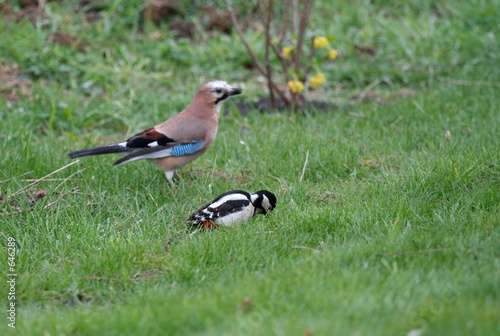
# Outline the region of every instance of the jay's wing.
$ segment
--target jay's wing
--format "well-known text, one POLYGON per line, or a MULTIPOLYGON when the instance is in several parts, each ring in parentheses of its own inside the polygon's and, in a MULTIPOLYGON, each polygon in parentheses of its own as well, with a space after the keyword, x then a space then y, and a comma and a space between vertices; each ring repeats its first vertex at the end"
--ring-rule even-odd
POLYGON ((69 158, 115 153, 130 152, 127 156, 115 162, 114 165, 118 165, 124 163, 144 159, 154 159, 172 156, 178 157, 195 153, 202 149, 205 141, 197 140, 175 140, 158 131, 156 131, 153 127, 133 136, 124 142, 110 145, 91 148, 75 151, 68 154, 69 158))
POLYGON ((175 143, 174 139, 170 138, 164 134, 157 131, 153 127, 144 131, 133 136, 126 141, 126 146, 130 148, 139 148, 148 147, 165 146, 171 143, 175 143))
POLYGON ((185 143, 172 142, 165 145, 157 145, 153 147, 144 147, 136 149, 132 152, 123 158, 116 161, 113 165, 117 165, 129 162, 146 159, 157 159, 165 157, 176 157, 193 154, 197 152, 202 149, 204 142, 200 141, 193 140, 193 141, 185 143))
POLYGON ((132 149, 133 151, 122 159, 116 161, 113 165, 117 165, 129 162, 146 159, 156 159, 173 156, 176 157, 193 154, 202 149, 204 141, 195 140, 189 141, 179 141, 168 136, 161 132, 158 132, 154 127, 146 130, 133 136, 126 141, 126 147, 132 149))

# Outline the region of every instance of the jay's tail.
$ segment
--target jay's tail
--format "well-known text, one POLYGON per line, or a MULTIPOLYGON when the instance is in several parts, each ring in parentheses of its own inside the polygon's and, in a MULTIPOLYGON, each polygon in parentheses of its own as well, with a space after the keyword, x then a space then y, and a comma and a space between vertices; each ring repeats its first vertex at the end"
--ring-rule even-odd
POLYGON ((114 144, 110 145, 84 149, 80 150, 69 153, 68 156, 72 159, 80 157, 100 155, 106 154, 117 153, 128 152, 133 151, 133 149, 125 146, 127 145, 122 146, 121 144, 114 144))

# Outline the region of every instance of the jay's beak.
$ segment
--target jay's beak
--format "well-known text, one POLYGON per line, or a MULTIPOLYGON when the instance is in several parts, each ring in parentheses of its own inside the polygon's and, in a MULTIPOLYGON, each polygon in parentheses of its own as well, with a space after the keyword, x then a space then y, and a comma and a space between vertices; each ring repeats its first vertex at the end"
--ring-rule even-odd
POLYGON ((229 96, 236 95, 240 94, 242 91, 242 89, 238 88, 234 88, 229 92, 228 93, 229 96))

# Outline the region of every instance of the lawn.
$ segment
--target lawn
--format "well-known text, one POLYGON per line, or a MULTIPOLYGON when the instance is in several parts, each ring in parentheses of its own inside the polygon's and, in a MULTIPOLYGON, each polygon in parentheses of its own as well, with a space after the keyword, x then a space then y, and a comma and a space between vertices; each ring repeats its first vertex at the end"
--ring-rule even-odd
MULTIPOLYGON (((318 34, 336 37, 331 43, 341 57, 321 68, 328 81, 321 88, 307 93, 308 98, 328 102, 328 111, 310 109, 289 116, 279 111, 240 113, 234 103, 238 98, 250 102, 266 95, 266 87, 236 34, 205 30, 207 15, 201 2, 180 2, 178 18, 194 24, 193 37, 180 37, 171 26, 143 21, 143 1, 116 0, 97 7, 98 17, 92 21, 77 1, 47 2, 44 17, 35 25, 27 19, 14 20, 20 4, 11 0, 13 15, 0 14, 0 159, 1 306, 10 304, 8 241, 15 238, 15 330, 4 316, 0 325, 1 335, 490 335, 500 334, 500 31, 498 20, 499 1, 390 1, 316 2, 310 24, 318 34), (116 156, 89 157, 71 161, 66 155, 69 151, 121 141, 182 111, 202 84, 219 78, 244 89, 243 94, 226 102, 217 138, 209 151, 179 172, 183 179, 174 190, 154 166, 144 161, 113 167, 116 156), (218 195, 235 188, 253 192, 265 188, 277 194, 278 206, 268 217, 256 216, 248 225, 188 234, 183 229, 186 216, 218 195), (78 37, 72 45, 53 42, 55 31, 78 37), (32 182, 72 163, 32 187, 32 182), (39 199, 28 194, 38 191, 47 195, 39 199)), ((247 30, 247 38, 262 56, 263 32, 257 27, 247 30)), ((241 16, 252 11, 242 1, 241 16)), ((216 1, 215 6, 223 10, 223 1, 216 1)))

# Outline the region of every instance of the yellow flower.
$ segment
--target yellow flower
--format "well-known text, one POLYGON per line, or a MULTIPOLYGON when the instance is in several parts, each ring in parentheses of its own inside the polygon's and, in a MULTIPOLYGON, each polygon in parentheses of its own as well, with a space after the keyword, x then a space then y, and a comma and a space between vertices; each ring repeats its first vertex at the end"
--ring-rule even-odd
POLYGON ((329 43, 326 37, 315 37, 314 40, 314 48, 325 48, 329 46, 329 43))
POLYGON ((283 47, 282 52, 282 53, 285 58, 289 58, 293 51, 292 48, 288 47, 283 47))
POLYGON ((320 87, 322 84, 326 82, 326 80, 325 76, 321 73, 317 73, 314 77, 311 77, 310 81, 311 87, 316 88, 320 87))
POLYGON ((287 84, 290 91, 295 94, 298 94, 302 92, 304 88, 304 83, 298 80, 293 80, 295 81, 290 80, 287 84))
POLYGON ((336 49, 332 49, 328 51, 327 56, 330 60, 333 60, 337 58, 338 54, 338 53, 336 49))

